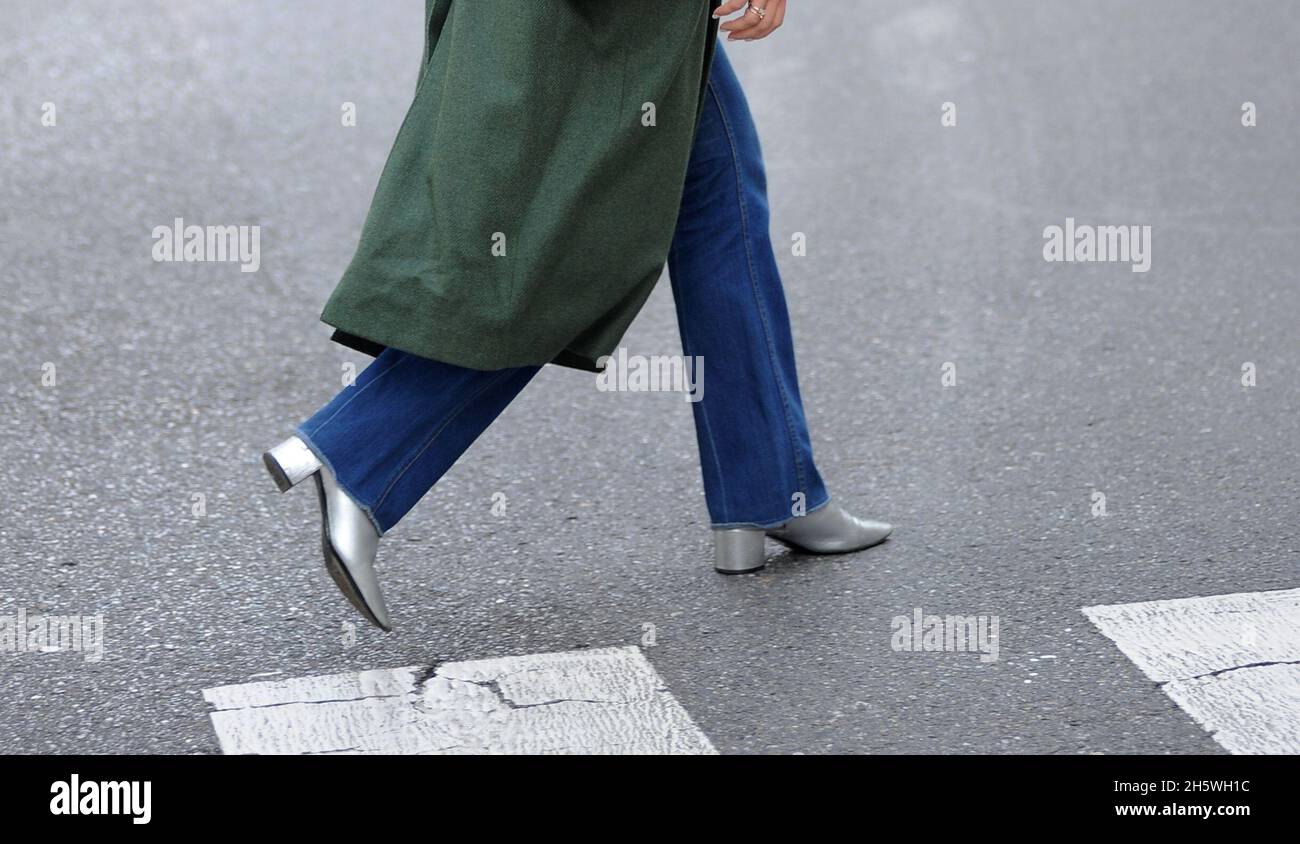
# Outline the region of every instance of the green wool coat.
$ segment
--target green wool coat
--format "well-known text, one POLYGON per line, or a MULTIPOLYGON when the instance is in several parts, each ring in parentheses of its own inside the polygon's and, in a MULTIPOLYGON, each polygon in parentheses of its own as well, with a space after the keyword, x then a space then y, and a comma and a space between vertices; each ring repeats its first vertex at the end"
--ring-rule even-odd
POLYGON ((426 44, 417 92, 385 166, 354 258, 321 315, 338 341, 375 355, 385 346, 469 368, 490 369, 554 363, 595 370, 598 358, 613 351, 661 275, 672 237, 717 32, 712 0, 426 0, 426 44))

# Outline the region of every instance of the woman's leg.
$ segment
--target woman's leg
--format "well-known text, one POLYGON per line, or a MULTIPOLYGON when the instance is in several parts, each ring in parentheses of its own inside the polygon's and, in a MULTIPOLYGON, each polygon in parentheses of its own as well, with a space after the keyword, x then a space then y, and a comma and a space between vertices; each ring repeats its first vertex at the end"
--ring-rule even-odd
POLYGON ((540 366, 490 371, 472 370, 387 349, 355 381, 298 428, 298 434, 334 474, 343 490, 368 514, 381 534, 395 525, 441 477, 538 372, 540 366))
POLYGON ((714 527, 773 527, 826 504, 829 496, 816 467, 798 385, 788 312, 770 237, 765 173, 758 138, 741 86, 719 44, 706 92, 703 112, 690 164, 669 264, 684 353, 706 362, 704 398, 693 405, 708 508, 714 527))

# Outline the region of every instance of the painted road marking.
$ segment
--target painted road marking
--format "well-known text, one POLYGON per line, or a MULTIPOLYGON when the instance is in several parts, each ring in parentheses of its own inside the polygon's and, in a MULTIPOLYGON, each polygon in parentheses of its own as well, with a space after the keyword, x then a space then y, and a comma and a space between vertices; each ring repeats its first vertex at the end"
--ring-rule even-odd
POLYGON ((419 667, 375 670, 225 686, 204 690, 204 697, 215 709, 209 714, 224 754, 714 754, 716 750, 673 696, 639 647, 619 647, 442 664, 432 671, 419 667))
POLYGON ((1226 749, 1237 754, 1300 754, 1300 589, 1280 591, 1247 593, 1083 608, 1083 612, 1129 658, 1226 749))

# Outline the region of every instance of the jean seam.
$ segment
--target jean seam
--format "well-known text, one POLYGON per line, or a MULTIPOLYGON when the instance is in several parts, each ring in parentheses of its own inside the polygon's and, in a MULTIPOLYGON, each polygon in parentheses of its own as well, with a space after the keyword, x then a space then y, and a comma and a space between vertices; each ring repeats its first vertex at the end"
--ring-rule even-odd
POLYGON ((408 360, 407 356, 401 356, 361 387, 355 390, 354 394, 348 397, 331 415, 312 430, 313 434, 319 433, 356 399, 369 387, 388 374, 395 368, 408 360))
POLYGON ((776 355, 771 336, 770 321, 757 290, 756 275, 750 239, 750 229, 744 189, 744 181, 737 144, 731 122, 711 78, 708 85, 720 115, 730 146, 737 181, 738 203, 741 217, 742 237, 745 245, 746 259, 751 287, 763 327, 771 371, 783 408, 799 491, 805 491, 806 479, 795 436, 791 407, 783 385, 777 375, 776 355))
POLYGON ((422 457, 442 432, 481 395, 490 388, 498 384, 513 371, 507 369, 501 371, 497 376, 489 380, 453 410, 436 430, 431 433, 419 450, 397 473, 388 483, 374 505, 376 512, 380 510, 393 489, 401 479, 422 457))
MULTIPOLYGON (((710 454, 717 475, 722 503, 722 514, 725 521, 728 511, 728 498, 726 490, 725 474, 718 459, 718 449, 708 420, 707 401, 700 401, 699 405, 700 415, 706 437, 709 444, 710 454)), ((694 345, 690 338, 690 333, 685 322, 679 312, 679 329, 683 339, 683 351, 688 357, 693 355, 692 349, 694 345)), ((670 250, 670 262, 672 261, 670 250)))

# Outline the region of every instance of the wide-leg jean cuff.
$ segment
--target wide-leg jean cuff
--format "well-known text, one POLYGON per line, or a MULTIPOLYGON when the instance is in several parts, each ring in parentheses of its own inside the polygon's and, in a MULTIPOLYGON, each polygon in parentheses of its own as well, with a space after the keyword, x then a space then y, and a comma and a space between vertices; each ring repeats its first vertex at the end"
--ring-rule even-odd
MULTIPOLYGON (((773 520, 746 522, 712 523, 710 528, 716 530, 745 528, 766 530, 779 527, 787 523, 794 517, 790 513, 780 518, 773 520)), ((831 499, 828 492, 823 492, 818 502, 806 508, 805 515, 813 513, 828 505, 831 499)))
POLYGON ((311 435, 306 432, 303 427, 299 426, 296 431, 297 435, 317 457, 330 471, 341 488, 365 514, 380 535, 383 536, 387 531, 379 521, 370 505, 357 495, 341 477, 326 453, 313 441, 311 435))

